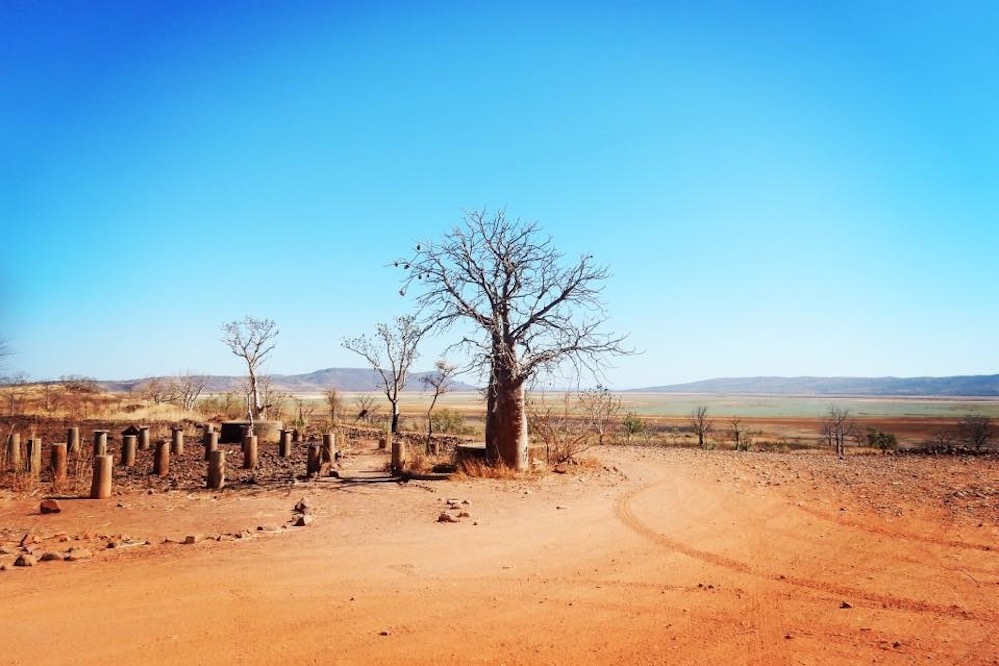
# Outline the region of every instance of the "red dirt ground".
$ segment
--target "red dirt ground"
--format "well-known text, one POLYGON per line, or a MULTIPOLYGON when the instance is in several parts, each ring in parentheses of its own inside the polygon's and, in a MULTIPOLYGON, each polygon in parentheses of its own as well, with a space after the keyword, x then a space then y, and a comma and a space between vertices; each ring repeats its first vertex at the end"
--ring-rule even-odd
POLYGON ((1 585, 6 613, 0 628, 0 662, 7 664, 203 663, 288 664, 440 663, 525 664, 999 664, 999 462, 994 458, 932 458, 901 456, 852 456, 842 462, 825 453, 768 454, 608 447, 591 452, 594 463, 524 480, 394 481, 381 476, 386 454, 367 447, 344 470, 345 479, 241 487, 220 493, 190 488, 135 490, 108 500, 65 500, 59 514, 39 515, 38 497, 5 497, 0 505, 1 585), (80 562, 42 562, 31 568, 11 567, 25 534, 37 553, 87 545, 96 555, 80 562), (292 507, 305 497, 317 520, 308 527, 291 527, 292 507), (450 499, 470 516, 453 523, 436 522, 450 499), (178 543, 194 533, 211 537, 190 546, 178 543))

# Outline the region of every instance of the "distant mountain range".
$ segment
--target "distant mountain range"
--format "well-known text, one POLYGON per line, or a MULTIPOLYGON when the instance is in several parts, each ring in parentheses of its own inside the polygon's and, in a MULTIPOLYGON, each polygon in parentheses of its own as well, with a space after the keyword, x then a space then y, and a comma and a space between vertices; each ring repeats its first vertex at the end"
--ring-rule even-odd
POLYGON ((883 396, 960 397, 986 397, 999 396, 999 375, 900 378, 892 377, 869 378, 857 377, 772 377, 720 378, 681 384, 635 389, 634 392, 753 395, 883 396))
MULTIPOLYGON (((279 390, 296 393, 320 393, 332 387, 349 392, 367 392, 381 390, 381 377, 373 369, 351 368, 328 368, 303 374, 289 375, 275 374, 269 375, 273 386, 279 390)), ((205 393, 219 393, 238 389, 245 380, 246 376, 230 376, 208 375, 205 393)), ((117 392, 127 392, 154 378, 168 383, 171 377, 158 377, 127 380, 98 382, 101 387, 107 390, 117 392)), ((419 391, 425 390, 422 378, 435 374, 432 372, 410 373, 404 390, 419 391)), ((454 382, 452 391, 473 391, 475 387, 459 382, 454 382)))

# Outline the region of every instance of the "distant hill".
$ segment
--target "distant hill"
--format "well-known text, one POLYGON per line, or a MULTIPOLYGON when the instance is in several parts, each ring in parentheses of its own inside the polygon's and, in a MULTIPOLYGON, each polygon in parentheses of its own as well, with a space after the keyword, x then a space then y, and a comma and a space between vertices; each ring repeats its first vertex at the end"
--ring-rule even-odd
MULTIPOLYGON (((353 368, 328 368, 303 374, 290 375, 274 374, 270 375, 273 385, 279 390, 295 393, 317 393, 333 388, 351 392, 365 392, 381 390, 380 377, 373 369, 353 368)), ((209 375, 205 391, 209 393, 219 393, 238 389, 246 376, 227 376, 209 375)), ((98 381, 99 385, 106 390, 118 392, 128 392, 149 378, 126 380, 98 381)), ((425 389, 421 378, 432 374, 432 372, 410 373, 405 390, 410 391, 421 391, 425 389)), ((476 387, 456 381, 452 390, 459 391, 474 391, 476 387)), ((154 378, 169 382, 169 377, 154 378)))
POLYGON ((634 392, 752 395, 805 395, 884 396, 960 397, 984 397, 999 396, 999 375, 900 378, 892 377, 869 378, 853 377, 776 377, 720 378, 681 384, 635 389, 634 392))

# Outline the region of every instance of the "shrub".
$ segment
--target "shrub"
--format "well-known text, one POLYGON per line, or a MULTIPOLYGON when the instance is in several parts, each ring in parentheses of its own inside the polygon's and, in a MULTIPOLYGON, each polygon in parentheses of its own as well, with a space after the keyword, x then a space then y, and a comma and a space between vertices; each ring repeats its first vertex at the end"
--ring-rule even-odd
POLYGON ((893 450, 897 448, 897 437, 892 433, 873 428, 868 428, 866 436, 868 445, 873 448, 877 448, 883 451, 893 450))

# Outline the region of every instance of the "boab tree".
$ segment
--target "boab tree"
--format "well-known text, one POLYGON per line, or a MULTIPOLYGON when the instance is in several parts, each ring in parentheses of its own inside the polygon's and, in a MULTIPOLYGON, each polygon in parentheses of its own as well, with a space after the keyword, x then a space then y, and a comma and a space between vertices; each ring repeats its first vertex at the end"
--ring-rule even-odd
POLYGON ((246 362, 248 369, 248 383, 247 388, 250 418, 266 418, 266 404, 261 400, 260 379, 259 372, 262 364, 275 347, 274 339, 279 333, 275 321, 267 319, 256 319, 246 315, 242 320, 236 320, 222 325, 223 336, 222 341, 228 346, 232 353, 246 362))
POLYGON ((417 347, 424 331, 417 323, 415 317, 407 315, 396 318, 393 327, 379 322, 374 338, 364 335, 352 338, 347 338, 342 341, 343 347, 360 355, 369 363, 379 376, 382 389, 391 406, 391 431, 394 435, 398 432, 399 418, 399 393, 404 388, 412 362, 417 358, 417 347))
POLYGON ((624 352, 621 338, 600 331, 606 319, 599 293, 610 272, 587 254, 567 264, 550 237, 544 237, 537 224, 508 219, 504 212, 466 211, 461 222, 438 242, 420 243, 410 259, 395 262, 406 271, 402 293, 412 290, 428 326, 441 331, 461 322, 471 324, 471 332, 459 343, 472 353, 474 363, 488 374, 485 445, 490 458, 514 469, 526 469, 528 444, 525 384, 540 372, 553 369, 567 361, 578 369, 598 370, 603 356, 624 352))

